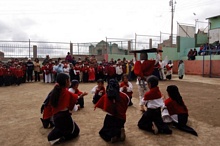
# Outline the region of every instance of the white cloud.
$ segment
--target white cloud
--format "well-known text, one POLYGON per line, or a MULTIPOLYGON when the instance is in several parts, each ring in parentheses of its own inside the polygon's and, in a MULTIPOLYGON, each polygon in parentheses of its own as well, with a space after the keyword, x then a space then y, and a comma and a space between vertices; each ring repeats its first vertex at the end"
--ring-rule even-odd
MULTIPOLYGON (((119 38, 128 37, 134 37, 135 33, 140 34, 159 35, 160 31, 170 33, 171 14, 170 12, 169 1, 161 0, 148 1, 146 0, 70 0, 19 0, 0 0, 0 12, 1 16, 0 21, 0 40, 14 39, 26 39, 54 41, 77 42, 96 42, 105 39, 105 37, 115 37, 119 38)), ((220 10, 217 5, 220 4, 220 0, 214 0, 211 2, 207 0, 186 0, 182 1, 178 0, 176 5, 174 17, 174 34, 176 31, 176 22, 195 24, 195 19, 204 20, 208 17, 214 15, 220 15, 220 10), (196 16, 192 14, 196 12, 196 16)))

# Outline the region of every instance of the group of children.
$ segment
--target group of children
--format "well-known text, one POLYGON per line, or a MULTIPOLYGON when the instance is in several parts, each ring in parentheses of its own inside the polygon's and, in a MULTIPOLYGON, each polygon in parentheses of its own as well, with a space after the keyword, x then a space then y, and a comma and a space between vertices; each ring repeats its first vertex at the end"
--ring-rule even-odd
MULTIPOLYGON (((57 82, 53 90, 49 94, 42 106, 41 111, 43 115, 42 121, 44 128, 54 127, 48 136, 48 141, 52 144, 59 143, 76 137, 80 131, 78 126, 71 117, 72 112, 84 107, 84 101, 83 97, 89 93, 79 91, 78 87, 80 83, 76 80, 72 80, 70 83, 70 77, 64 73, 60 73, 57 77, 57 82)), ((160 91, 158 86, 159 80, 156 76, 152 75, 147 78, 147 85, 149 89, 144 95, 143 102, 147 108, 138 122, 138 128, 151 132, 155 134, 161 133, 166 134, 172 134, 172 131, 166 122, 171 123, 180 130, 185 131, 197 136, 196 131, 190 127, 186 125, 188 120, 188 111, 186 105, 185 105, 176 85, 171 85, 167 87, 167 91, 169 98, 165 99, 160 91)), ((94 95, 92 101, 96 108, 100 108, 107 113, 104 120, 103 126, 99 132, 100 136, 106 141, 116 142, 119 141, 124 141, 126 136, 124 125, 126 121, 126 113, 128 106, 133 104, 131 100, 132 98, 133 88, 132 84, 128 80, 128 75, 123 75, 120 83, 115 79, 110 79, 105 89, 103 80, 99 79, 96 86, 91 91, 94 95)))

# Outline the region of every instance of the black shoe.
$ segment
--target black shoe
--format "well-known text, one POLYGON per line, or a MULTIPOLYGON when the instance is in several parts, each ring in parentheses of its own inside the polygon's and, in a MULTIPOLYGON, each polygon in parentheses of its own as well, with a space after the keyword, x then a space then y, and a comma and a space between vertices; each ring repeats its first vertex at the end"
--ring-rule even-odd
POLYGON ((48 123, 50 124, 49 128, 53 128, 54 126, 53 122, 51 121, 48 123))
POLYGON ((45 119, 40 118, 40 119, 42 123, 44 128, 48 128, 48 127, 50 123, 48 119, 45 120, 45 119))

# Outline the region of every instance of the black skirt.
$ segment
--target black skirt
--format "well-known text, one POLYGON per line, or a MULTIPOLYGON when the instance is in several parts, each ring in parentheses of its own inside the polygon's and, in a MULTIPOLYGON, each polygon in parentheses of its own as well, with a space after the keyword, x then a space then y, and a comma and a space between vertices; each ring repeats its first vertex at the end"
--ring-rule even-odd
POLYGON ((124 128, 125 120, 121 119, 118 118, 107 114, 104 120, 104 124, 102 128, 99 132, 100 136, 106 141, 107 141, 107 142, 111 140, 111 138, 116 137, 114 136, 120 137, 121 132, 121 128, 124 128))

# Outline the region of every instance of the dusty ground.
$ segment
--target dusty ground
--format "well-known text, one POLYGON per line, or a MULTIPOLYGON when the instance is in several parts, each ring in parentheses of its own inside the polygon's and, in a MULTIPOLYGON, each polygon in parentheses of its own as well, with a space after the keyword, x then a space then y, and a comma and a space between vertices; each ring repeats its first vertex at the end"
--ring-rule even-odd
MULTIPOLYGON (((159 145, 163 146, 176 145, 191 145, 195 146, 199 145, 208 146, 217 146, 220 142, 220 89, 220 79, 212 78, 205 78, 197 76, 191 76, 187 75, 183 80, 179 80, 175 75, 172 81, 162 81, 159 86, 162 92, 166 94, 166 89, 167 85, 174 84, 178 86, 186 104, 188 107, 190 115, 188 125, 192 126, 197 131, 199 135, 198 137, 182 132, 176 129, 173 129, 173 135, 155 135, 138 129, 137 123, 141 116, 138 108, 137 87, 134 82, 132 82, 134 86, 134 99, 133 97, 134 106, 128 108, 127 113, 127 120, 125 127, 127 138, 125 142, 115 144, 107 143, 100 138, 98 132, 102 126, 105 113, 99 109, 93 111, 92 96, 91 94, 85 97, 85 108, 73 114, 72 116, 79 126, 81 130, 80 132, 80 136, 76 139, 64 144, 65 146, 74 145, 90 146, 121 145, 132 146, 136 145, 140 146, 149 145, 155 146, 159 145)), ((52 129, 43 129, 39 118, 43 115, 40 114, 40 107, 49 91, 53 88, 53 84, 46 84, 42 83, 28 83, 18 86, 0 87, 0 146, 14 146, 12 145, 21 146, 49 146, 47 139, 47 135, 52 129)), ((79 88, 83 91, 89 92, 96 83, 89 83, 87 84, 80 84, 79 88)))

